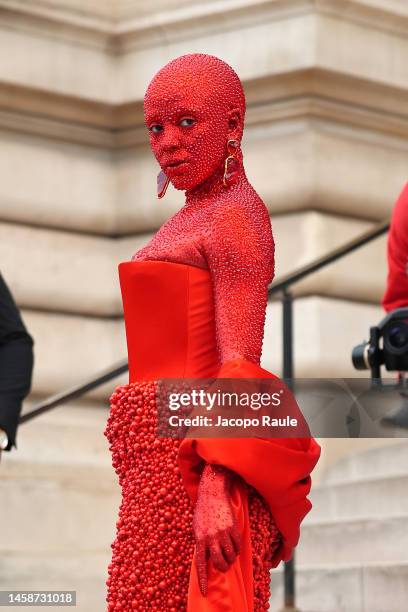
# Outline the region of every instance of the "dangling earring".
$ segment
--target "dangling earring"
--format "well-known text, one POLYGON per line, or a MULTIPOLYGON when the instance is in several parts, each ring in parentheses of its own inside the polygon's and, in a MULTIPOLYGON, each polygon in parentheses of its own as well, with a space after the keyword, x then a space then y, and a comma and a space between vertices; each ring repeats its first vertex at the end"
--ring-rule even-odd
POLYGON ((170 182, 170 180, 162 170, 161 170, 157 176, 157 194, 158 198, 162 198, 165 194, 168 186, 170 182))
POLYGON ((236 182, 239 176, 239 161, 235 156, 237 152, 240 143, 236 140, 228 140, 227 145, 228 155, 225 161, 224 173, 223 178, 223 185, 228 186, 236 182))

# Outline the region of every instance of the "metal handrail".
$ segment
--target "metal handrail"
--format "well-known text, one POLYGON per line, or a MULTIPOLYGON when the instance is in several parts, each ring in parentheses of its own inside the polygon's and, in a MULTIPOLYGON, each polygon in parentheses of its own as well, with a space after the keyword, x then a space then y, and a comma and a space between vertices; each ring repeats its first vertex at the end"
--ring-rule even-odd
POLYGON ((19 424, 26 422, 39 415, 68 401, 75 399, 120 375, 128 370, 128 360, 124 359, 112 367, 107 368, 96 376, 64 391, 54 395, 41 402, 30 411, 21 416, 19 420, 19 424))
MULTIPOLYGON (((386 221, 340 247, 304 266, 295 272, 287 275, 272 287, 268 293, 269 295, 279 292, 283 293, 282 300, 283 313, 282 320, 283 331, 282 335, 283 369, 283 376, 285 380, 289 380, 291 391, 295 391, 294 353, 293 314, 293 306, 294 298, 289 286, 359 248, 386 232, 389 228, 389 222, 386 221)), ((295 567, 296 551, 293 552, 291 559, 284 564, 284 606, 280 612, 298 612, 296 605, 296 574, 295 567)))
MULTIPOLYGON (((331 251, 327 255, 320 257, 308 264, 293 272, 286 275, 272 286, 268 289, 268 297, 279 292, 285 292, 288 287, 329 264, 358 249, 388 231, 390 223, 390 221, 384 221, 376 226, 376 227, 365 232, 358 237, 331 251)), ((94 377, 58 394, 52 396, 41 402, 30 411, 21 416, 19 420, 20 424, 28 421, 37 416, 70 400, 75 399, 92 390, 124 373, 129 368, 126 359, 112 367, 108 368, 94 377)))
POLYGON ((303 266, 296 271, 288 274, 284 276, 270 287, 268 291, 268 297, 277 293, 283 291, 293 284, 300 281, 305 277, 313 273, 348 254, 360 248, 388 231, 390 226, 390 220, 379 223, 375 228, 368 230, 356 238, 349 241, 342 246, 335 248, 326 255, 320 257, 310 263, 303 266))

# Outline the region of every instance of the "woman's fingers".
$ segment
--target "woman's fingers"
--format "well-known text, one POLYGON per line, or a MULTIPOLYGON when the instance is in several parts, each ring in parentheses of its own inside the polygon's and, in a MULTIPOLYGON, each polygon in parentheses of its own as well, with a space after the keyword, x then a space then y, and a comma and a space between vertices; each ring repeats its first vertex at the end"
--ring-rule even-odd
POLYGON ((196 544, 196 566, 199 586, 201 593, 204 597, 207 596, 208 584, 207 569, 206 545, 204 540, 199 540, 196 544))
POLYGON ((231 539, 235 548, 237 555, 240 551, 241 547, 241 536, 235 524, 230 529, 229 534, 230 532, 231 539))
POLYGON ((222 572, 226 572, 231 564, 235 561, 236 557, 239 552, 241 543, 241 537, 235 526, 227 530, 223 530, 210 538, 197 540, 196 545, 196 563, 197 573, 200 591, 204 597, 208 594, 208 558, 209 556, 215 568, 222 572))
POLYGON ((229 564, 225 559, 222 553, 220 544, 219 540, 216 536, 211 538, 209 546, 210 557, 212 561, 215 568, 222 572, 228 571, 229 564))
POLYGON ((237 555, 236 551, 231 538, 230 534, 228 529, 220 534, 220 542, 223 554, 228 563, 231 564, 233 563, 237 555))

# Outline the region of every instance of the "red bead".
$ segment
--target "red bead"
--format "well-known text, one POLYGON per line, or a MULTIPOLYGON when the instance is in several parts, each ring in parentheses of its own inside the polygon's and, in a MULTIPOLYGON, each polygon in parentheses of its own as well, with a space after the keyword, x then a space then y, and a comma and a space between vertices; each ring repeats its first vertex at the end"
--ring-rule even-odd
MULTIPOLYGON (((180 440, 167 440, 165 445, 154 445, 156 426, 156 409, 152 410, 150 392, 155 390, 149 382, 128 384, 117 389, 112 397, 110 413, 104 433, 111 445, 113 464, 118 466, 118 473, 122 488, 123 502, 119 511, 116 540, 112 543, 113 556, 108 568, 110 578, 106 582, 108 611, 153 610, 185 610, 188 588, 189 573, 194 547, 194 540, 192 528, 192 506, 183 486, 180 472, 176 466, 180 440), (129 434, 134 417, 130 408, 133 399, 141 390, 145 399, 138 409, 145 427, 137 432, 138 448, 129 434), (129 445, 133 445, 134 459, 129 460, 129 445)), ((269 583, 270 559, 280 543, 280 534, 265 502, 253 488, 246 485, 248 489, 248 506, 253 557, 254 597, 254 612, 262 612, 269 609, 270 588, 269 583)))

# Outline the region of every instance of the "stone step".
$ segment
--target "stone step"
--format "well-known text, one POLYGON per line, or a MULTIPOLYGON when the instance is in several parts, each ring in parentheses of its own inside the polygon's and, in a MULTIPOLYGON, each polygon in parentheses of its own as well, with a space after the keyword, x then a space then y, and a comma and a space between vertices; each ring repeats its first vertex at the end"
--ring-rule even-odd
POLYGON ((327 470, 324 477, 324 483, 330 484, 347 482, 360 480, 374 476, 379 478, 388 476, 403 475, 408 475, 408 440, 401 442, 352 453, 341 459, 327 470))
POLYGON ((345 483, 334 484, 329 486, 323 485, 318 486, 311 490, 309 498, 313 505, 312 509, 304 519, 304 524, 337 519, 363 518, 367 516, 382 518, 408 513, 408 475, 369 479, 345 483))
MULTIPOLYGON (((330 566, 317 565, 306 568, 300 564, 296 564, 296 604, 302 612, 362 612, 366 610, 373 612, 405 612, 408 593, 408 564, 400 563, 385 563, 380 565, 376 564, 353 564, 330 566)), ((106 591, 107 567, 111 558, 111 551, 86 551, 61 554, 16 553, 2 550, 0 558, 0 590, 59 590, 77 590, 77 612, 100 612, 106 609, 105 599, 106 591)), ((278 612, 283 606, 283 563, 271 573, 271 589, 270 612, 278 612)), ((61 611, 60 607, 47 606, 47 610, 54 612, 61 611)))
POLYGON ((59 482, 62 486, 66 486, 81 489, 97 488, 103 491, 118 487, 118 478, 112 466, 73 462, 72 464, 66 463, 39 461, 34 462, 24 459, 14 459, 2 458, 1 463, 1 478, 3 482, 8 481, 15 481, 17 485, 19 482, 30 478, 43 482, 49 482, 54 481, 59 482))
POLYGON ((87 549, 108 548, 115 537, 116 522, 120 503, 120 488, 113 468, 98 468, 94 466, 63 466, 34 464, 30 466, 26 462, 23 472, 16 469, 5 469, 2 464, 2 479, 0 513, 0 523, 2 527, 1 547, 15 551, 32 551, 55 552, 65 550, 75 550, 79 552, 87 549))
MULTIPOLYGON (((69 552, 59 553, 22 550, 24 551, 6 550, 2 544, 0 558, 0 590, 75 590, 77 604, 74 609, 79 612, 101 612, 106 609, 106 582, 108 575, 108 565, 111 560, 111 549, 107 547, 100 550, 76 550, 69 552)), ((61 612, 61 606, 47 606, 47 611, 54 612, 61 612)), ((21 609, 20 605, 17 609, 21 609)))
MULTIPOLYGON (((3 457, 5 466, 12 462, 27 461, 38 463, 48 462, 52 464, 82 464, 111 466, 111 458, 108 441, 103 433, 109 413, 109 407, 98 404, 88 403, 83 402, 64 405, 51 410, 23 424, 19 428, 17 438, 17 450, 15 449, 3 457)), ((32 408, 25 407, 25 411, 29 412, 32 408)))
MULTIPOLYGON (((296 605, 301 612, 406 612, 408 597, 408 563, 387 563, 386 562, 367 564, 346 564, 326 565, 321 564, 309 567, 296 565, 296 605)), ((271 586, 270 612, 277 612, 283 609, 283 563, 272 571, 271 586)))
POLYGON ((297 560, 302 565, 320 564, 357 563, 368 563, 375 559, 381 559, 381 562, 408 562, 408 513, 403 515, 385 518, 366 517, 352 520, 341 520, 321 522, 314 524, 307 524, 302 526, 300 543, 296 550, 297 560))

